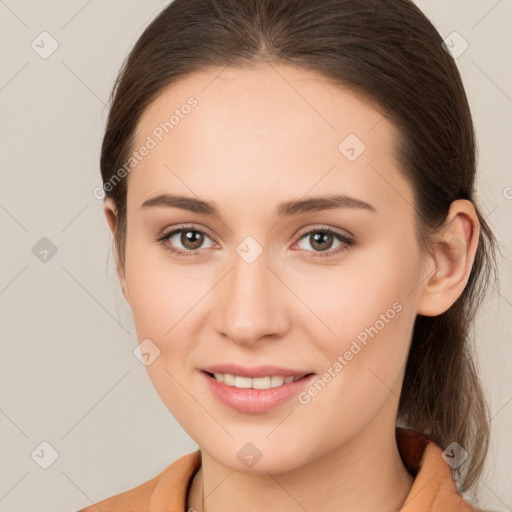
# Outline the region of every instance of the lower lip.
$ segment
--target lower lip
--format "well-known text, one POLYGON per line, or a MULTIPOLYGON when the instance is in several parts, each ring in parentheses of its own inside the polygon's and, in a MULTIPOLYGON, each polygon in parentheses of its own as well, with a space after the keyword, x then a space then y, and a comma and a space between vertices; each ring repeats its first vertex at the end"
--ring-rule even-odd
POLYGON ((304 387, 308 385, 315 376, 314 374, 308 376, 288 384, 284 384, 278 387, 260 390, 256 389, 239 388, 227 385, 218 381, 205 372, 202 372, 213 394, 223 403, 241 412, 248 413, 262 413, 270 410, 278 406, 287 401, 299 393, 304 387))

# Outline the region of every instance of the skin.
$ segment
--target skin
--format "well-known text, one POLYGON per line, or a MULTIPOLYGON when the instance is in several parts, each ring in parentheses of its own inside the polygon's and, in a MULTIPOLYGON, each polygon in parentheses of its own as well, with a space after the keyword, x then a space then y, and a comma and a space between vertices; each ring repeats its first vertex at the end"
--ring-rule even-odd
MULTIPOLYGON (((479 224, 471 201, 455 200, 432 253, 422 258, 414 231, 413 194, 409 183, 399 171, 391 149, 397 133, 388 119, 357 94, 331 83, 315 73, 283 65, 262 64, 256 67, 215 69, 191 75, 165 90, 145 111, 138 125, 134 147, 142 145, 150 133, 192 95, 199 103, 128 175, 126 267, 117 267, 123 292, 133 312, 138 340, 151 339, 161 353, 146 369, 164 404, 201 449, 203 463, 192 483, 188 504, 200 512, 203 489, 207 512, 254 511, 352 510, 397 511, 402 506, 414 481, 401 462, 395 439, 396 415, 415 315, 438 315, 448 309, 462 292, 468 280, 478 241, 479 224), (210 391, 198 369, 227 361, 244 366, 274 364, 323 374, 365 328, 373 325, 397 300, 403 308, 306 406, 294 398, 268 412, 256 414, 238 412, 219 402, 210 391), (342 192, 372 204, 377 212, 353 208, 326 209, 279 219, 274 211, 281 201, 342 192), (171 255, 155 238, 186 223, 206 233, 197 257, 171 255), (142 202, 166 191, 215 202, 222 216, 210 216, 169 207, 141 209, 142 202), (322 257, 311 236, 324 225, 358 242, 338 255, 322 257), (351 163, 337 148, 351 132, 364 142, 366 150, 351 163), (238 255, 235 248, 251 235, 264 251, 251 265, 238 255), (244 467, 236 453, 249 441, 263 454, 253 468, 244 467)), ((113 234, 116 226, 115 206, 107 197, 103 209, 113 234)), ((344 244, 334 239, 323 243, 326 251, 333 251, 344 244)), ((179 234, 171 239, 180 250, 195 250, 181 243, 179 234)))

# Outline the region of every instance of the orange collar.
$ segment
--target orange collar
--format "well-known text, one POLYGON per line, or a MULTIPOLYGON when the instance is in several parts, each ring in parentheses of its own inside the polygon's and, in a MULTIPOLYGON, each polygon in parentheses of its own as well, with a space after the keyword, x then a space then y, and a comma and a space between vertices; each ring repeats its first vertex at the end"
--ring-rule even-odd
MULTIPOLYGON (((405 467, 415 478, 408 496, 399 512, 484 512, 465 501, 458 492, 449 465, 442 457, 442 450, 426 435, 413 430, 396 427, 396 437, 398 449, 405 467)), ((97 512, 97 504, 103 512, 139 512, 143 510, 150 512, 181 512, 185 511, 189 489, 193 478, 201 464, 201 452, 197 450, 178 459, 153 478, 138 486, 83 509, 78 512, 97 512)))
MULTIPOLYGON (((451 511, 464 512, 472 512, 476 509, 464 500, 457 490, 449 465, 441 456, 442 450, 424 434, 408 429, 396 427, 396 438, 399 451, 405 466, 415 478, 413 485, 405 502, 399 512, 447 512, 451 511)), ((201 463, 201 456, 199 450, 184 456, 177 460, 161 473, 151 496, 148 512, 184 511, 190 484, 201 463)))
POLYGON ((451 511, 464 512, 472 512, 476 510, 473 506, 466 502, 458 492, 449 465, 442 457, 442 451, 440 447, 430 440, 428 436, 414 430, 397 427, 396 432, 397 445, 404 465, 415 478, 411 489, 402 507, 399 512, 447 512, 451 511))

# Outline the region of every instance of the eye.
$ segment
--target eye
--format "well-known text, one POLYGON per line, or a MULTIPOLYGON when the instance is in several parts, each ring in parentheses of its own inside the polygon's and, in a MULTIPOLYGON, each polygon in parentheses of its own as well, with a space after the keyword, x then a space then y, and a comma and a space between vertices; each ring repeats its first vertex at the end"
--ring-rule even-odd
MULTIPOLYGON (((321 227, 302 234, 299 240, 295 245, 300 244, 304 239, 313 249, 312 251, 307 248, 299 247, 309 253, 313 253, 306 257, 323 257, 334 256, 345 251, 350 247, 357 243, 352 239, 327 227, 321 227), (337 242, 339 244, 337 248, 331 249, 337 242)), ((199 256, 203 245, 206 239, 213 240, 204 231, 190 226, 182 226, 158 237, 156 241, 162 244, 166 250, 179 256, 189 257, 190 256, 199 256)))
POLYGON ((310 257, 322 257, 333 256, 342 253, 355 244, 354 240, 331 229, 326 227, 322 227, 317 229, 308 231, 302 235, 297 243, 298 245, 303 240, 313 248, 312 252, 306 247, 306 251, 316 253, 310 257), (336 242, 340 244, 337 248, 331 249, 336 242))
POLYGON ((157 239, 167 250, 174 254, 181 256, 197 256, 199 252, 198 249, 200 249, 206 238, 211 239, 207 234, 200 230, 193 227, 183 226, 182 227, 175 229, 168 233, 161 236, 157 239), (181 243, 181 247, 177 245, 181 243))

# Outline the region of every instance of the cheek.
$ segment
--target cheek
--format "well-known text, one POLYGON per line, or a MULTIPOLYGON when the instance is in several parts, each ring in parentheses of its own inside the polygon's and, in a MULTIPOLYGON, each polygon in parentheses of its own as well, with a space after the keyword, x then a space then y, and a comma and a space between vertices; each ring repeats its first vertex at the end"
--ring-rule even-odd
POLYGON ((380 304, 366 304, 364 314, 359 315, 357 321, 349 318, 339 320, 335 327, 339 336, 336 343, 322 346, 323 352, 328 355, 328 362, 324 370, 300 398, 300 402, 303 406, 301 417, 306 425, 310 423, 312 418, 321 432, 322 446, 327 447, 338 444, 358 432, 382 410, 387 410, 391 417, 395 413, 391 410, 398 405, 409 344, 411 326, 414 309, 400 300, 393 301, 397 295, 382 295, 386 299, 380 304))
POLYGON ((133 248, 126 263, 129 301, 133 316, 138 340, 150 339, 158 351, 158 356, 146 368, 149 378, 162 401, 181 426, 188 431, 193 418, 202 412, 194 410, 194 404, 188 391, 191 367, 190 356, 192 345, 198 331, 198 307, 192 307, 209 291, 204 279, 198 279, 197 266, 172 264, 165 260, 165 253, 162 248, 160 255, 150 248, 133 248))
MULTIPOLYGON (((323 323, 326 330, 325 347, 333 346, 337 350, 344 349, 348 340, 357 338, 363 343, 376 329, 381 337, 388 337, 383 333, 401 332, 410 321, 410 316, 403 312, 411 308, 414 297, 415 278, 419 261, 413 253, 404 258, 403 248, 399 248, 388 242, 382 242, 367 250, 355 252, 337 267, 316 272, 315 280, 305 276, 294 290, 304 298, 312 311, 323 323)), ((310 324, 312 316, 308 314, 310 324)))
POLYGON ((190 326, 191 322, 194 317, 194 306, 208 291, 207 280, 201 274, 200 266, 192 264, 178 264, 172 261, 164 249, 155 241, 154 243, 135 243, 127 245, 126 274, 130 305, 139 337, 147 337, 164 342, 167 338, 175 337, 179 332, 183 332, 184 326, 190 326))
POLYGON ((184 390, 188 387, 193 365, 194 343, 205 323, 201 316, 203 302, 213 284, 200 265, 187 264, 181 265, 169 261, 165 250, 159 247, 130 247, 126 264, 129 301, 139 342, 148 338, 156 346, 159 355, 146 369, 155 388, 162 400, 180 423, 182 412, 187 418, 191 408, 190 395, 184 390))
MULTIPOLYGON (((361 403, 366 402, 365 409, 369 415, 372 407, 377 408, 391 391, 399 395, 401 382, 400 377, 405 366, 415 314, 414 294, 410 293, 413 289, 417 262, 413 256, 406 260, 396 248, 384 247, 365 258, 360 258, 353 268, 340 268, 330 280, 325 279, 322 288, 309 295, 311 307, 330 329, 321 336, 310 331, 311 340, 315 340, 320 351, 327 356, 324 376, 321 380, 329 383, 324 387, 330 389, 318 402, 339 401, 340 407, 336 415, 343 409, 348 415, 361 408, 361 403)), ((317 386, 322 389, 322 382, 317 386)))

